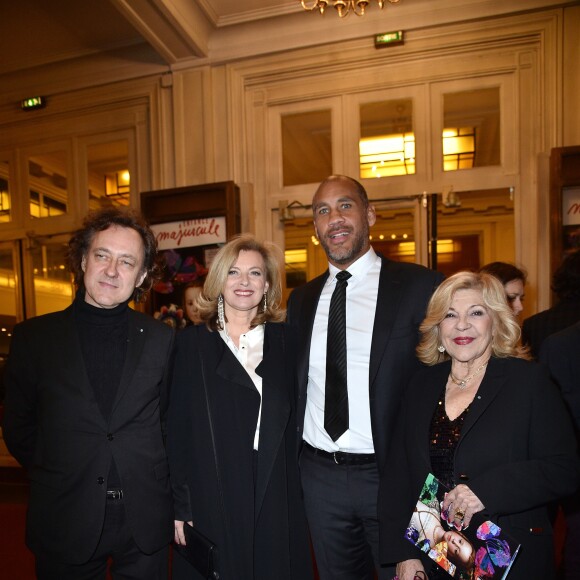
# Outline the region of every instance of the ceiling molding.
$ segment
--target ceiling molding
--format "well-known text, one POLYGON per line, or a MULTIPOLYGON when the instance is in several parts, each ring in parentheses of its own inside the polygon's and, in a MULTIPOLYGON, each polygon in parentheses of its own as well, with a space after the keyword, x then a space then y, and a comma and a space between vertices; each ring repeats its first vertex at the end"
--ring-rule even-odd
MULTIPOLYGON (((273 18, 304 12, 300 4, 300 0, 294 0, 291 2, 281 2, 276 5, 263 6, 259 8, 231 13, 219 16, 214 20, 218 28, 222 27, 239 25, 248 22, 258 21, 273 18)), ((201 6, 209 4, 209 0, 197 0, 197 3, 201 6)))
POLYGON ((174 64, 184 60, 189 60, 196 57, 206 57, 208 53, 208 45, 213 27, 206 14, 196 3, 188 0, 111 0, 118 9, 125 17, 159 53, 169 64, 174 64))
MULTIPOLYGON (((141 71, 141 64, 163 62, 173 71, 220 64, 292 51, 320 47, 340 48, 344 43, 357 40, 372 45, 376 34, 391 30, 404 30, 410 39, 414 33, 425 29, 434 34, 441 27, 456 23, 496 21, 499 17, 523 12, 527 14, 577 5, 578 0, 527 0, 523 3, 492 0, 404 0, 381 11, 375 5, 363 19, 353 15, 341 20, 331 8, 322 16, 315 11, 308 13, 302 9, 299 0, 85 0, 81 3, 63 0, 27 0, 24 4, 4 1, 0 21, 0 37, 4 40, 3 57, 0 61, 0 76, 4 78, 21 77, 27 70, 33 84, 41 67, 77 69, 79 59, 89 64, 99 61, 98 56, 131 54, 132 50, 142 51, 141 44, 146 43, 158 58, 147 55, 145 63, 140 60, 120 64, 133 65, 141 71)), ((399 51, 388 48, 380 51, 386 61, 399 51)), ((441 38, 443 47, 454 41, 453 37, 441 38)), ((403 49, 407 53, 412 47, 409 42, 403 49)))

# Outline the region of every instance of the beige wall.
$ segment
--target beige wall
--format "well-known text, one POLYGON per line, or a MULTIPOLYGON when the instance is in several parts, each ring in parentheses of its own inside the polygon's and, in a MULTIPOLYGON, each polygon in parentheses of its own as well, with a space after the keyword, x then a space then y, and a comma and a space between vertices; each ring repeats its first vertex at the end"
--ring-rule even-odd
MULTIPOLYGON (((368 95, 411 94, 418 104, 419 130, 425 139, 425 162, 415 176, 370 182, 367 187, 372 198, 395 197, 437 192, 452 184, 456 190, 515 187, 515 262, 525 265, 530 275, 530 310, 549 306, 547 180, 546 157, 552 147, 580 143, 580 110, 577 103, 580 86, 580 6, 576 2, 564 8, 551 8, 514 15, 509 12, 521 9, 521 2, 467 1, 463 12, 438 10, 431 1, 408 2, 399 22, 394 15, 393 22, 406 30, 406 43, 403 47, 375 50, 372 41, 373 25, 371 19, 348 22, 324 20, 325 34, 308 31, 312 21, 307 21, 302 32, 310 46, 302 49, 292 32, 281 29, 276 40, 269 29, 257 40, 255 24, 237 35, 229 29, 222 29, 213 44, 221 40, 228 49, 214 46, 214 58, 172 68, 136 55, 134 63, 93 58, 94 73, 77 65, 18 74, 4 98, 11 99, 34 87, 51 87, 51 107, 26 118, 5 100, 0 100, 0 153, 13 158, 17 176, 23 172, 21 152, 28 146, 65 138, 77 163, 83 138, 104 131, 132 131, 135 136, 134 154, 139 191, 232 179, 242 187, 243 228, 284 244, 284 230, 274 211, 282 199, 309 203, 315 184, 285 188, 281 186, 279 119, 282 112, 304 110, 321 105, 333 110, 334 171, 356 175, 357 107, 368 95), (450 176, 440 173, 433 161, 438 145, 437 114, 442 92, 487 84, 502 86, 502 149, 504 156, 501 166, 450 176), (483 6, 503 15, 494 17, 478 12, 483 6), (283 49, 276 43, 287 41, 283 49)), ((33 224, 38 234, 67 232, 77 225, 86 211, 81 191, 68 219, 33 224)), ((31 223, 18 222, 0 226, 0 241, 25 237, 31 223)), ((81 185, 83 168, 79 166, 75 181, 81 185)), ((133 204, 138 205, 138 192, 134 193, 133 204)), ((24 190, 14 192, 24 200, 24 190)))
POLYGON ((562 146, 580 145, 580 24, 580 4, 564 9, 562 58, 563 98, 563 131, 562 146))

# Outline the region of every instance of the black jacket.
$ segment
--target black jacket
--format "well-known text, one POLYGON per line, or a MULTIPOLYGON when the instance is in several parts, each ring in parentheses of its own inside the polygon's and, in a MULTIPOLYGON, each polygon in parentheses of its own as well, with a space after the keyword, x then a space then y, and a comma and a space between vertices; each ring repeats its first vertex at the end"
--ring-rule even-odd
MULTIPOLYGON (((415 354, 415 349, 419 339, 419 326, 424 318, 427 304, 433 292, 442 279, 442 274, 414 264, 401 263, 382 258, 376 309, 374 320, 369 318, 368 325, 373 329, 369 368, 370 410, 373 441, 379 469, 383 470, 388 446, 403 392, 413 374, 420 366, 415 354)), ((298 422, 298 446, 301 442, 306 403, 311 337, 315 316, 321 291, 328 277, 328 271, 304 286, 296 288, 291 294, 288 306, 288 321, 298 329, 300 340, 298 369, 299 391, 298 422)))
MULTIPOLYGON (((308 580, 312 575, 307 526, 302 502, 295 445, 296 418, 295 365, 295 338, 287 324, 266 323, 263 359, 255 371, 262 377, 262 408, 256 478, 254 485, 254 436, 259 412, 260 396, 248 374, 217 332, 211 332, 204 326, 190 327, 180 332, 177 342, 168 424, 168 450, 174 494, 176 519, 184 521, 193 520, 195 526, 218 545, 221 577, 225 580, 308 580), (216 462, 210 429, 206 389, 208 393, 217 454, 216 462), (223 508, 220 497, 220 483, 223 497, 223 508)), ((174 579, 199 577, 187 563, 176 557, 173 570, 174 579)))
MULTIPOLYGON (((485 505, 484 514, 521 543, 522 547, 509 574, 510 579, 551 578, 553 536, 550 520, 546 506, 549 502, 573 493, 580 482, 580 468, 572 424, 559 392, 541 365, 515 358, 492 358, 465 420, 454 458, 455 482, 466 484, 485 505)), ((419 557, 420 551, 403 537, 425 478, 430 471, 429 434, 431 419, 448 377, 451 363, 448 361, 422 370, 414 376, 405 397, 395 438, 389 455, 392 477, 382 481, 379 497, 379 509, 381 528, 381 555, 383 562, 394 562, 419 557)))
POLYGON ((63 311, 34 318, 17 325, 14 331, 5 379, 7 388, 3 434, 8 448, 15 458, 28 470, 31 482, 27 527, 27 542, 33 553, 49 555, 73 564, 84 563, 91 557, 98 543, 104 520, 108 474, 113 457, 123 486, 127 520, 135 541, 144 553, 153 553, 171 541, 173 520, 168 465, 164 447, 163 401, 167 401, 166 390, 168 369, 173 340, 173 330, 150 317, 130 309, 127 352, 121 380, 108 424, 102 416, 86 372, 74 318, 74 304, 63 311))

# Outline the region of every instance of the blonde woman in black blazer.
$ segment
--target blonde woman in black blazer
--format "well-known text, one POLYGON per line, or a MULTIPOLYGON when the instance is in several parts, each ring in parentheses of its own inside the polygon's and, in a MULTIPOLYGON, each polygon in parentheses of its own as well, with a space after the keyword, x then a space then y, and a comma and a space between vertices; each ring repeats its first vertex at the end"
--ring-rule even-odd
MULTIPOLYGON (((246 235, 234 239, 221 249, 211 266, 198 305, 204 324, 184 329, 178 336, 170 400, 167 443, 175 510, 175 543, 185 544, 184 527, 191 523, 216 544, 219 552, 219 571, 221 580, 308 580, 312 576, 307 527, 300 490, 296 445, 296 394, 295 390, 296 340, 289 326, 283 323, 284 312, 280 309, 281 287, 277 261, 269 248, 246 235)), ((174 580, 201 578, 197 571, 177 553, 173 565, 174 580)))
POLYGON ((427 558, 419 560, 420 551, 403 537, 427 473, 432 472, 452 489, 443 503, 458 527, 466 528, 475 513, 482 513, 523 545, 510 571, 510 579, 550 579, 554 573, 551 524, 546 507, 549 502, 573 493, 580 481, 580 471, 572 425, 560 395, 541 366, 524 359, 526 355, 516 347, 519 330, 500 283, 490 275, 461 272, 444 281, 433 295, 421 328, 422 336, 417 355, 428 366, 414 376, 404 398, 396 436, 390 448, 389 461, 394 476, 384 480, 380 491, 381 541, 385 562, 398 562, 397 570, 400 580, 412 579, 418 570, 430 569, 432 562, 427 558), (442 450, 436 443, 443 420, 456 429, 457 438, 442 450))

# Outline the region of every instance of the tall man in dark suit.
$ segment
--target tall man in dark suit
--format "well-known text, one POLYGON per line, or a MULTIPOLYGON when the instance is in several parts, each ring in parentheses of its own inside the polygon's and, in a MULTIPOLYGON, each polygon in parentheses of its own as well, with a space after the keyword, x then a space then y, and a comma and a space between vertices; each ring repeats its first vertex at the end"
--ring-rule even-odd
POLYGON ((566 328, 580 320, 580 248, 567 255, 554 273, 551 287, 558 298, 558 302, 550 308, 529 317, 524 320, 522 328, 522 344, 529 346, 532 355, 535 359, 539 359, 542 343, 547 337, 566 328))
POLYGON ((137 214, 108 208, 86 218, 84 225, 69 241, 70 263, 79 289, 72 305, 63 311, 31 319, 15 327, 6 373, 6 405, 3 435, 10 452, 28 470, 31 481, 26 540, 36 557, 37 577, 41 580, 104 580, 108 557, 112 557, 112 578, 166 579, 168 547, 173 531, 173 514, 164 439, 164 416, 166 401, 166 377, 174 333, 169 327, 128 307, 130 299, 140 299, 151 286, 156 274, 156 242, 153 233, 137 214))
MULTIPOLYGON (((550 335, 543 341, 540 353, 540 361, 547 366, 554 381, 559 387, 570 411, 575 424, 578 441, 580 444, 580 321, 559 332, 550 335)), ((580 539, 580 489, 575 494, 562 502, 566 523, 566 536, 562 564, 561 577, 567 580, 577 579, 580 568, 580 554, 578 550, 580 539)))
POLYGON ((288 321, 297 327, 302 339, 302 349, 298 362, 299 384, 298 433, 302 447, 300 462, 305 502, 316 559, 321 580, 372 580, 375 570, 381 579, 391 577, 393 572, 379 566, 377 501, 379 477, 397 477, 383 471, 390 436, 403 390, 419 364, 414 351, 419 338, 418 327, 423 319, 428 300, 441 279, 439 274, 417 265, 397 263, 378 256, 369 245, 369 231, 376 219, 375 213, 361 184, 347 176, 331 176, 320 184, 312 203, 315 230, 329 260, 329 271, 292 293, 288 306, 288 321), (342 371, 335 368, 342 356, 334 352, 335 334, 327 341, 328 321, 334 319, 331 297, 344 276, 341 272, 346 270, 346 364, 342 371), (340 411, 342 427, 335 429, 335 410, 330 419, 327 407, 334 407, 336 384, 346 382, 346 411, 340 411))

